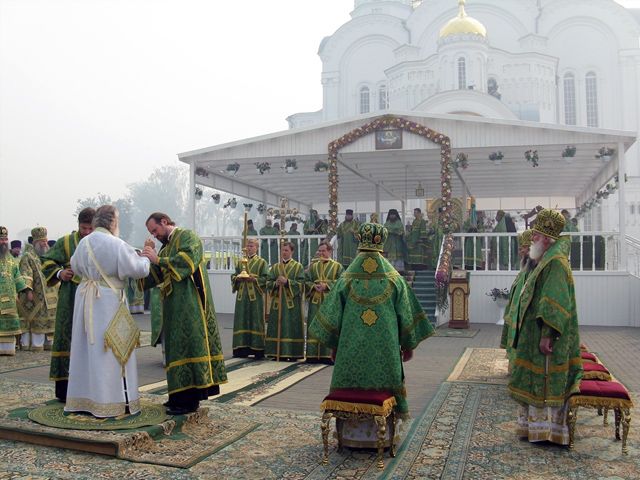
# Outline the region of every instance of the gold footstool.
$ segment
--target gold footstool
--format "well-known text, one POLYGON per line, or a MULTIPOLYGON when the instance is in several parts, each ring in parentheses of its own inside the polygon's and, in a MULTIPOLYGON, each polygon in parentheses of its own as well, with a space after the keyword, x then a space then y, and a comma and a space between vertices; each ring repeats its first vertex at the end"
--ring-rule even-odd
POLYGON ((627 440, 631 419, 630 409, 634 406, 628 391, 621 383, 614 381, 582 380, 580 384, 580 393, 569 397, 568 427, 569 425, 569 447, 571 450, 574 446, 575 427, 577 419, 577 411, 579 407, 585 407, 598 409, 600 411, 603 407, 605 410, 604 424, 607 425, 607 419, 606 412, 613 409, 615 413, 615 440, 622 440, 622 454, 628 454, 627 440), (622 423, 622 439, 620 436, 620 426, 622 423))
POLYGON ((324 450, 323 464, 328 464, 328 440, 330 428, 330 421, 333 416, 336 420, 336 428, 338 443, 338 452, 343 448, 342 429, 344 421, 353 420, 373 420, 377 428, 377 466, 379 470, 384 468, 383 456, 387 434, 387 424, 390 423, 389 442, 389 452, 391 457, 395 457, 395 439, 396 419, 395 412, 396 400, 392 393, 369 390, 337 389, 326 396, 321 405, 322 417, 321 425, 324 450))

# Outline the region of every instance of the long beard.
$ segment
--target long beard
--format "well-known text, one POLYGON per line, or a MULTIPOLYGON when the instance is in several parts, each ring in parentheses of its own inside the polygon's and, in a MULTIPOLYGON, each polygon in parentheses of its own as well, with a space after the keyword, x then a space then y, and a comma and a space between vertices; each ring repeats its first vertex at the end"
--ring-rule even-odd
POLYGON ((525 257, 521 259, 521 271, 528 272, 532 271, 536 266, 537 262, 529 257, 525 257))
POLYGON ((540 242, 536 242, 538 243, 533 243, 530 247, 529 255, 530 259, 531 259, 537 262, 541 259, 545 251, 544 245, 540 242))
POLYGON ((47 245, 40 245, 40 244, 34 246, 34 249, 38 256, 42 256, 49 251, 50 247, 47 245))
POLYGON ((0 244, 0 257, 6 257, 9 253, 9 248, 8 244, 3 244, 0 244))

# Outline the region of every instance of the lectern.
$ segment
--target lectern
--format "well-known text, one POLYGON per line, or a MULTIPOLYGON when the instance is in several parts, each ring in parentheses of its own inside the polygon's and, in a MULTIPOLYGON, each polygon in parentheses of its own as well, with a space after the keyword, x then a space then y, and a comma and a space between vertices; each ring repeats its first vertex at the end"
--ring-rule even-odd
POLYGON ((464 270, 454 270, 451 276, 449 286, 450 304, 450 313, 449 328, 462 329, 469 329, 469 295, 470 291, 469 286, 469 273, 464 270))

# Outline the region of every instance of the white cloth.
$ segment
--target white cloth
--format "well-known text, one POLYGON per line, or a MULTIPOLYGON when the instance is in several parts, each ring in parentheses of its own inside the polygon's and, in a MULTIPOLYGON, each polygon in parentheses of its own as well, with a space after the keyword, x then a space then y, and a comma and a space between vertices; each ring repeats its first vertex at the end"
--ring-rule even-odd
POLYGON ((561 407, 538 407, 520 404, 518 412, 517 429, 519 437, 525 437, 531 442, 548 441, 562 445, 569 445, 569 431, 567 423, 567 402, 561 407))
POLYGON ((98 229, 79 242, 71 261, 71 267, 74 273, 82 277, 82 281, 76 293, 74 307, 68 391, 65 412, 88 412, 97 417, 112 417, 125 414, 127 406, 131 415, 140 411, 136 357, 134 350, 125 367, 125 377, 122 376, 122 368, 110 348, 105 350, 104 334, 123 298, 124 280, 128 277, 137 279, 146 277, 149 273, 149 259, 139 256, 131 246, 103 229, 98 229), (102 270, 118 290, 117 295, 105 282, 91 257, 88 242, 102 270))
POLYGON ((30 347, 36 349, 42 350, 44 348, 45 340, 45 333, 34 333, 26 332, 21 334, 21 347, 30 347))

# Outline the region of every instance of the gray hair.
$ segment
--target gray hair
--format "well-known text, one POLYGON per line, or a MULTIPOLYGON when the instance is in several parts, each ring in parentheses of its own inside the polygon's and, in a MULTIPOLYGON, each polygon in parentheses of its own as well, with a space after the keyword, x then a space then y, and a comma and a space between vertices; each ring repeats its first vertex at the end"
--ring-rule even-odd
POLYGON ((115 206, 111 205, 102 205, 96 210, 95 215, 92 222, 94 228, 104 228, 112 232, 113 227, 115 227, 117 221, 118 211, 115 206))

